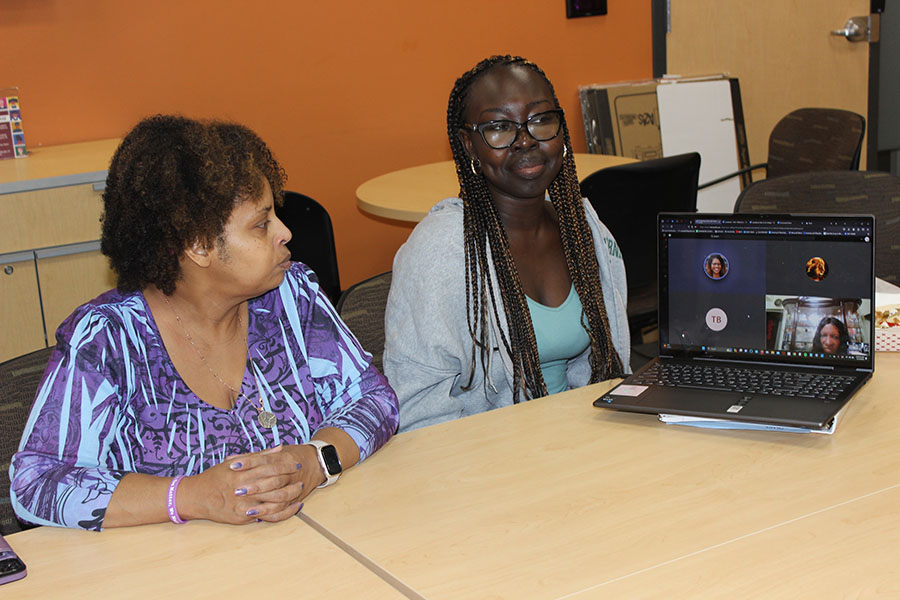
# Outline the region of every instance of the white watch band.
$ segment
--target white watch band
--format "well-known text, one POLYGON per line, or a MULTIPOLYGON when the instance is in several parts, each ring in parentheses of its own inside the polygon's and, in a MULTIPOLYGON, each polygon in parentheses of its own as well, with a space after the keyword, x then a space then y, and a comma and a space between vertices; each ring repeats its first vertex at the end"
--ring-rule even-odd
POLYGON ((317 459, 322 471, 326 478, 325 482, 316 487, 321 488, 326 487, 337 481, 341 473, 334 475, 330 475, 322 453, 322 447, 333 445, 320 440, 309 440, 307 444, 315 447, 317 459))

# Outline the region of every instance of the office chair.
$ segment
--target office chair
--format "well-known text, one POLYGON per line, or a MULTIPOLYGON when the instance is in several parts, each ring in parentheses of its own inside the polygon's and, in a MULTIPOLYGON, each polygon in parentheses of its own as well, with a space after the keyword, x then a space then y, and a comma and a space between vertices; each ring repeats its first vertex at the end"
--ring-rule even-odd
POLYGON ((900 245, 896 244, 900 236, 900 177, 885 173, 869 171, 821 171, 790 175, 763 180, 748 187, 739 196, 734 207, 734 213, 780 213, 873 214, 876 222, 875 253, 876 276, 896 285, 900 283, 900 245))
POLYGON ((333 227, 329 214, 323 206, 313 199, 297 192, 285 191, 283 205, 276 207, 276 214, 292 232, 292 240, 286 245, 290 251, 292 260, 304 263, 316 273, 322 288, 333 304, 338 301, 341 291, 333 227))
POLYGON ((365 350, 373 355, 373 363, 381 372, 385 341, 384 320, 387 299, 392 279, 392 272, 388 271, 353 285, 343 292, 336 308, 340 316, 357 338, 365 350))
POLYGON ((766 178, 812 171, 858 170, 862 144, 865 131, 865 119, 861 115, 845 110, 821 108, 803 108, 791 112, 777 123, 770 134, 767 162, 754 165, 705 183, 699 186, 701 190, 736 176, 743 175, 745 184, 751 183, 750 174, 757 169, 766 168, 766 178))
MULTIPOLYGON (((641 330, 649 328, 656 324, 658 299, 657 278, 657 215, 661 212, 695 212, 701 159, 697 152, 605 168, 590 175, 581 182, 581 192, 591 203, 601 220, 614 236, 624 260, 628 284, 628 300, 627 311, 632 340, 632 354, 649 358, 655 354, 656 343, 641 343, 641 330)), ((640 366, 633 361, 632 367, 640 366)))
POLYGON ((8 535, 34 526, 18 521, 11 506, 10 491, 9 469, 12 456, 16 452, 39 385, 53 349, 53 347, 38 350, 6 361, 0 364, 0 535, 8 535))

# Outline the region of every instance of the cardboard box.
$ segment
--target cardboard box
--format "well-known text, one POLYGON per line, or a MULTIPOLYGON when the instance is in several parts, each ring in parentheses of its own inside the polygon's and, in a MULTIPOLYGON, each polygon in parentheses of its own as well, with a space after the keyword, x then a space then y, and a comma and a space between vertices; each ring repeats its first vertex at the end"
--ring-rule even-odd
POLYGON ((728 80, 731 85, 735 135, 740 168, 750 166, 738 79, 723 75, 653 80, 581 86, 579 91, 587 144, 589 153, 607 154, 631 157, 640 160, 664 157, 657 89, 659 85, 678 84, 722 80, 728 80))
POLYGON ((580 94, 588 152, 593 153, 626 156, 642 160, 662 158, 662 144, 659 125, 659 112, 656 94, 657 82, 616 84, 608 86, 587 86, 580 88, 580 94))
MULTIPOLYGON (((701 156, 700 184, 706 183, 750 166, 738 79, 723 74, 688 78, 669 78, 602 85, 583 86, 579 88, 588 152, 624 156, 642 160, 648 160, 690 152, 698 152, 701 156)), ((746 173, 699 191, 697 209, 708 212, 731 212, 736 198, 742 188, 751 182, 746 173)))

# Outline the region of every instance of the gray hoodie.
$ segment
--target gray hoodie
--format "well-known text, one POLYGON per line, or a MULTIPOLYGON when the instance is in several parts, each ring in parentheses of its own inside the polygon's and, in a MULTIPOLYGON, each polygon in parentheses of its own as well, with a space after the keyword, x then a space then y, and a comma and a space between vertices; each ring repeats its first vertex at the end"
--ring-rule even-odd
MULTIPOLYGON (((435 205, 413 231, 405 244, 398 251, 393 262, 393 277, 385 315, 385 348, 383 361, 385 374, 398 395, 400 406, 400 433, 512 404, 512 361, 499 340, 498 325, 507 331, 503 309, 498 306, 501 322, 497 323, 490 314, 490 337, 493 349, 486 382, 478 353, 471 385, 463 390, 472 374, 472 341, 467 327, 464 266, 463 204, 459 198, 448 198, 435 205)), ((626 282, 624 264, 616 242, 597 216, 590 203, 585 200, 584 204, 596 251, 612 339, 623 365, 629 370, 630 341, 626 311, 626 282)), ((586 385, 590 380, 589 349, 567 363, 567 377, 570 388, 586 385)))

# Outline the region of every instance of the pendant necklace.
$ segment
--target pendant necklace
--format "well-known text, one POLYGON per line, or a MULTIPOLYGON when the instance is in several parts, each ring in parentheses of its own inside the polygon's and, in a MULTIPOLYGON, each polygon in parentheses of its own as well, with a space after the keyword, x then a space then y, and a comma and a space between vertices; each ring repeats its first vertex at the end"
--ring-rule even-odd
MULTIPOLYGON (((261 394, 258 398, 258 406, 255 404, 242 392, 234 388, 218 375, 208 363, 204 355, 196 345, 193 339, 182 320, 169 301, 168 297, 164 293, 163 298, 175 317, 187 339, 205 366, 214 377, 228 389, 238 396, 234 400, 235 407, 242 397, 246 399, 257 410, 257 420, 260 425, 265 428, 274 428, 277 423, 277 417, 270 411, 264 409, 261 394)), ((242 319, 239 311, 238 316, 239 327, 243 327, 242 319)), ((255 368, 255 364, 252 358, 249 358, 251 366, 255 368)), ((249 349, 249 328, 246 343, 249 349)))

